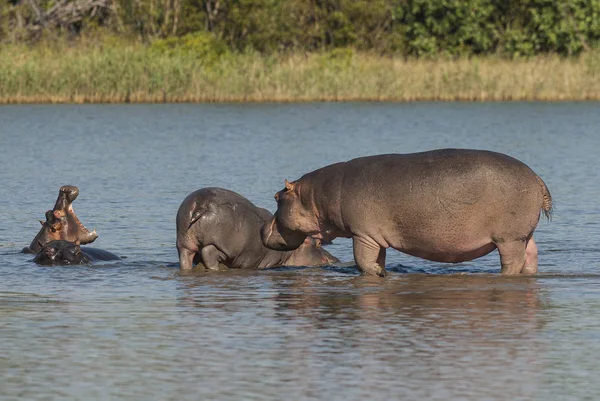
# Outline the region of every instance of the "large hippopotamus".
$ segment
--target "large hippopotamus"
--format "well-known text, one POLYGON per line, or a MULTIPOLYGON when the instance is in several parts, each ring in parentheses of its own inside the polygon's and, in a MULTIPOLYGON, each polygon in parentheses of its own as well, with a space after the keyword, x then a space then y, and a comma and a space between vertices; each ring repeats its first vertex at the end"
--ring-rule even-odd
POLYGON ((336 237, 352 237, 355 262, 360 271, 372 275, 385 276, 386 249, 390 247, 411 255, 434 261, 454 263, 476 259, 498 248, 502 274, 536 273, 538 269, 537 248, 533 236, 542 210, 549 219, 552 207, 552 198, 544 181, 525 164, 509 156, 491 151, 459 149, 443 149, 411 154, 389 154, 364 157, 330 165, 306 174, 294 182, 285 181, 285 188, 275 195, 278 207, 274 217, 260 230, 264 245, 274 250, 292 250, 303 244, 306 237, 332 239, 336 237))
POLYGON ((21 252, 28 253, 38 253, 44 245, 52 241, 59 240, 64 240, 75 243, 86 244, 93 242, 98 236, 95 231, 90 232, 78 219, 72 207, 72 202, 77 198, 79 191, 77 187, 73 186, 62 186, 53 209, 46 212, 46 222, 40 221, 42 227, 29 246, 24 248, 21 252))
POLYGON ((260 229, 263 224, 272 218, 272 214, 267 210, 258 207, 239 194, 222 188, 203 188, 188 195, 181 204, 178 210, 176 219, 177 233, 177 247, 181 270, 190 270, 194 265, 201 263, 209 270, 218 270, 220 263, 229 268, 262 269, 279 266, 309 266, 324 265, 339 262, 339 260, 320 247, 320 243, 310 239, 297 243, 294 251, 277 251, 266 248, 261 242, 260 229))
POLYGON ((79 241, 71 242, 64 240, 54 240, 42 246, 41 250, 36 255, 33 260, 36 264, 53 266, 56 265, 76 265, 89 264, 96 261, 107 261, 120 259, 117 255, 104 250, 92 248, 80 247, 79 241))

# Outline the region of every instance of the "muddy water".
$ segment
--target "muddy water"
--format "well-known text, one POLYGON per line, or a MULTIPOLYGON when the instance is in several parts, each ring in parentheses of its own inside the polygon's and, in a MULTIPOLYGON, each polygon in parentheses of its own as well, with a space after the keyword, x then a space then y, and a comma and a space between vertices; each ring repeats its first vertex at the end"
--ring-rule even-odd
POLYGON ((578 399, 595 399, 600 390, 597 374, 600 369, 600 257, 599 194, 600 105, 596 103, 548 104, 458 104, 423 103, 406 105, 386 104, 60 106, 13 106, 0 108, 1 207, 0 212, 0 398, 7 399, 321 399, 325 400, 392 399, 578 399), (282 187, 284 178, 292 179, 326 164, 368 154, 417 151, 445 147, 490 149, 511 154, 529 164, 547 183, 557 204, 552 222, 542 221, 535 235, 540 251, 540 276, 524 278, 501 278, 496 252, 470 263, 447 265, 425 261, 389 250, 387 280, 359 276, 353 267, 351 246, 348 240, 337 240, 327 249, 346 264, 322 268, 284 268, 260 272, 231 271, 217 274, 180 274, 176 266, 175 215, 178 205, 189 192, 205 186, 222 186, 243 194, 258 205, 274 210, 273 194, 282 187), (18 251, 35 235, 46 210, 52 207, 60 184, 78 185, 81 194, 73 206, 83 222, 101 235, 93 245, 127 257, 121 261, 76 268, 38 267, 18 251))

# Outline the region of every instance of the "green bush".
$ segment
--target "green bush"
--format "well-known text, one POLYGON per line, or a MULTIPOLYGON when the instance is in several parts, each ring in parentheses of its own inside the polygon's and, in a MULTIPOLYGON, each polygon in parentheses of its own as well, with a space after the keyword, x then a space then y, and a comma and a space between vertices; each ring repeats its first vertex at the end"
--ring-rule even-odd
MULTIPOLYGON (((600 0, 134 0, 113 0, 108 11, 88 15, 77 23, 77 28, 65 30, 85 35, 89 31, 103 31, 126 37, 134 37, 150 45, 156 52, 192 54, 204 59, 218 58, 230 51, 269 54, 285 52, 322 52, 337 48, 351 48, 412 57, 452 57, 497 54, 511 58, 547 54, 574 56, 600 46, 600 0)), ((28 36, 15 34, 17 26, 35 25, 36 14, 31 7, 35 2, 43 12, 56 4, 53 0, 38 0, 34 2, 0 2, 0 41, 17 41, 28 36)), ((65 29, 53 26, 45 31, 65 29)))
POLYGON ((440 53, 452 55, 487 53, 493 51, 499 35, 493 24, 493 14, 495 9, 491 0, 408 0, 402 13, 403 17, 400 23, 406 26, 407 53, 418 56, 434 56, 440 53))
POLYGON ((188 58, 195 58, 206 63, 213 63, 218 60, 223 56, 230 53, 229 49, 223 42, 218 40, 211 34, 201 32, 199 33, 188 34, 181 37, 171 37, 156 40, 151 44, 150 49, 153 52, 170 56, 182 56, 188 58))

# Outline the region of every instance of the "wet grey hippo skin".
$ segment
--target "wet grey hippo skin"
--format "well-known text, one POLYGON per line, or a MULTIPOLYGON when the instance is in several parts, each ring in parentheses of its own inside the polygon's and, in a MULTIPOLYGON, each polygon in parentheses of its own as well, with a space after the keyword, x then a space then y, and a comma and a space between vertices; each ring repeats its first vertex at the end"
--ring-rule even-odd
POLYGON ((79 241, 75 243, 63 240, 55 240, 44 245, 34 258, 33 261, 41 265, 74 265, 89 264, 96 261, 102 261, 119 260, 120 258, 116 255, 104 250, 92 248, 80 247, 79 241))
POLYGON ((52 241, 59 240, 65 240, 70 242, 74 242, 78 241, 82 244, 87 244, 93 242, 98 236, 95 231, 90 232, 79 220, 74 211, 71 203, 76 199, 79 193, 79 189, 75 186, 61 186, 54 208, 46 212, 46 222, 40 221, 42 227, 31 243, 28 247, 23 248, 22 252, 27 253, 37 253, 41 250, 42 246, 52 241))
POLYGON ((355 262, 360 271, 373 275, 385 276, 386 249, 390 247, 411 255, 434 261, 454 263, 476 259, 498 248, 502 274, 536 273, 538 269, 537 250, 533 237, 542 210, 548 218, 552 208, 552 198, 544 182, 525 164, 507 155, 488 151, 456 149, 445 149, 411 154, 393 154, 365 157, 331 165, 306 174, 293 183, 286 182, 285 188, 275 195, 278 206, 275 216, 261 229, 261 236, 266 247, 281 250, 291 250, 302 244, 306 236, 330 240, 336 237, 352 237, 355 262))
POLYGON ((220 263, 230 268, 261 269, 279 266, 306 266, 325 265, 340 261, 319 246, 321 244, 311 239, 301 241, 294 251, 277 251, 266 248, 261 241, 260 229, 264 223, 272 218, 272 214, 267 210, 258 207, 237 193, 222 188, 203 188, 188 195, 179 207, 176 220, 177 230, 177 246, 181 270, 190 270, 195 264, 202 263, 207 269, 217 270, 220 263))
POLYGON ((84 247, 79 245, 94 242, 98 236, 95 231, 90 232, 79 220, 72 207, 72 202, 79 196, 79 189, 75 186, 66 185, 61 187, 53 209, 46 212, 46 221, 40 221, 42 227, 29 246, 24 248, 21 252, 37 254, 34 259, 36 263, 49 265, 62 264, 84 264, 96 261, 104 261, 121 259, 117 255, 101 249, 84 247))

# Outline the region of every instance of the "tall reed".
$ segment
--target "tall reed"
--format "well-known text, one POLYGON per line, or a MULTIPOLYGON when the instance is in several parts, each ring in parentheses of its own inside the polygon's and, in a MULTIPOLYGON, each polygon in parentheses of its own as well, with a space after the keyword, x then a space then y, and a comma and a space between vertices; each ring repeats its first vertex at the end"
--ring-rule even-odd
POLYGON ((463 100, 469 101, 540 100, 600 100, 600 51, 590 52, 578 58, 566 59, 550 56, 524 60, 509 60, 498 58, 466 58, 454 60, 408 60, 343 50, 323 54, 262 56, 258 54, 230 54, 205 60, 191 53, 162 53, 142 44, 121 44, 116 45, 72 46, 65 44, 29 47, 18 45, 0 47, 0 103, 222 102, 375 101, 463 100))

